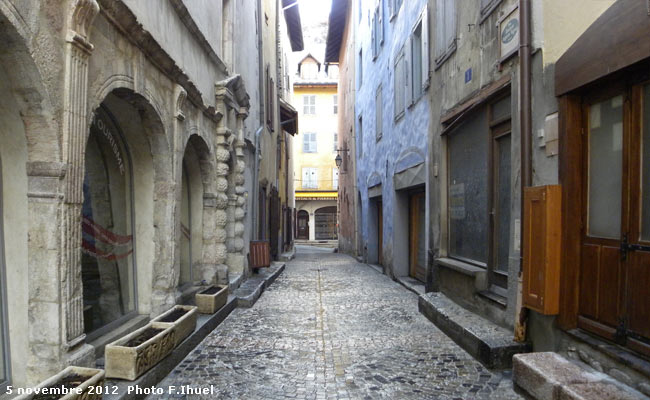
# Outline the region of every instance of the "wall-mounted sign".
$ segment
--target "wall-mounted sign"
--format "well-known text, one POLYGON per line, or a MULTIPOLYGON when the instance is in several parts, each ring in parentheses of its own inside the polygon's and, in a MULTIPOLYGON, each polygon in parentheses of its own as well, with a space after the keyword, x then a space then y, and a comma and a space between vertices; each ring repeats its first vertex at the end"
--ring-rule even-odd
POLYGON ((519 46, 520 20, 518 7, 516 7, 508 13, 506 13, 504 17, 499 20, 499 37, 500 57, 501 63, 518 52, 519 46))
POLYGON ((469 83, 472 79, 472 69, 470 68, 465 71, 465 83, 469 83))

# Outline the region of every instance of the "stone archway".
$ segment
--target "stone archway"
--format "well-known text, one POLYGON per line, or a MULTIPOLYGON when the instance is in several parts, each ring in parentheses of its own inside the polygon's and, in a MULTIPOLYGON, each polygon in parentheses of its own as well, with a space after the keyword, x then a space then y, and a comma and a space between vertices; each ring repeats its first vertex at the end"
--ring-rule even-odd
MULTIPOLYGON (((202 279, 203 251, 204 241, 210 240, 204 236, 204 213, 204 194, 210 191, 210 186, 213 170, 212 156, 208 145, 202 137, 197 134, 192 134, 188 140, 183 154, 182 167, 179 230, 179 253, 180 261, 178 286, 182 288, 187 285, 200 283, 202 279)), ((208 227, 210 221, 205 221, 208 227)))
POLYGON ((0 193, 0 229, 6 233, 0 236, 0 244, 3 248, 0 266, 5 274, 1 281, 7 303, 2 305, 8 319, 0 324, 0 370, 0 383, 9 381, 16 386, 25 386, 52 372, 61 361, 60 350, 61 342, 58 335, 54 335, 45 325, 60 326, 59 298, 60 288, 58 277, 61 265, 59 249, 52 249, 51 238, 57 237, 61 220, 60 213, 62 202, 59 184, 65 173, 58 130, 59 115, 55 115, 48 89, 33 57, 32 34, 13 7, 0 0, 0 89, 4 95, 0 98, 0 179, 2 186, 0 193), (45 353, 54 355, 43 364, 43 357, 45 353), (21 356, 11 358, 11 354, 21 356), (4 265, 12 266, 5 270, 4 265))

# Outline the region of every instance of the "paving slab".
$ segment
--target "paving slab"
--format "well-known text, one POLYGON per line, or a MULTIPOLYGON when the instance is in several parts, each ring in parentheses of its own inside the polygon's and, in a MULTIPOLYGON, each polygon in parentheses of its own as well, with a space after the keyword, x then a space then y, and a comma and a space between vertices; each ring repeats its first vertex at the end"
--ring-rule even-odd
POLYGON ((287 263, 284 271, 251 308, 238 308, 173 370, 157 387, 168 394, 149 396, 150 399, 421 399, 519 399, 524 397, 515 392, 509 373, 490 371, 445 335, 417 311, 419 297, 385 275, 378 274, 347 255, 331 253, 299 253, 295 259, 287 263), (171 387, 209 390, 209 394, 168 393, 171 387))

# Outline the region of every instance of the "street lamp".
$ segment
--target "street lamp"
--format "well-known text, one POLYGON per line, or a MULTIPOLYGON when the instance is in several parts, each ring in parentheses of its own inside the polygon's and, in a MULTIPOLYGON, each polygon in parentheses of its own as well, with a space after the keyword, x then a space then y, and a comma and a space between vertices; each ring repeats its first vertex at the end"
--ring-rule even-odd
POLYGON ((335 159, 335 163, 338 169, 341 165, 343 160, 342 159, 340 155, 341 154, 337 154, 336 158, 335 159))

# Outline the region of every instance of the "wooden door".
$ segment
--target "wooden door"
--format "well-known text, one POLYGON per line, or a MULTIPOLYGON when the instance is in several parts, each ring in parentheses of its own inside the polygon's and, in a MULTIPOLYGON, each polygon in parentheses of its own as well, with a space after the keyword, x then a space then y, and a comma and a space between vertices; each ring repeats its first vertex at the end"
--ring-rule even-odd
POLYGON ((377 201, 377 232, 378 254, 378 264, 383 266, 383 205, 381 201, 377 201))
POLYGON ((297 219, 297 223, 298 227, 297 232, 297 238, 301 240, 309 240, 309 215, 307 211, 302 210, 298 212, 297 219))
POLYGON ((650 100, 650 85, 632 88, 585 100, 583 111, 584 124, 583 179, 583 222, 581 252, 578 326, 650 356, 650 302, 648 294, 650 286, 650 181, 647 177, 650 173, 650 107, 644 97, 650 100))
POLYGON ((411 195, 409 201, 409 264, 410 276, 424 282, 426 278, 426 254, 425 231, 425 192, 420 192, 411 195))

